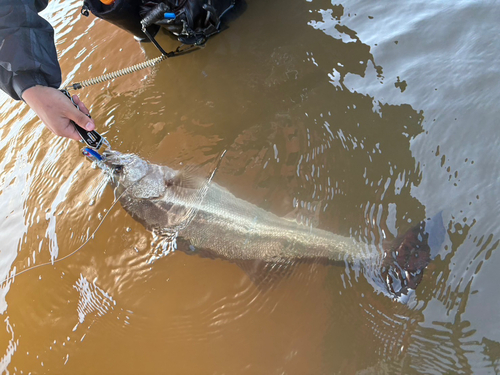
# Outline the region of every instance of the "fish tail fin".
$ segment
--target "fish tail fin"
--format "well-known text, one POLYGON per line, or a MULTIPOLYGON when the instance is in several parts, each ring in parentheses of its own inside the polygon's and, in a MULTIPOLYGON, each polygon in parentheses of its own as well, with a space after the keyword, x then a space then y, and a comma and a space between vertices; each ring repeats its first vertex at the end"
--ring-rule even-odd
POLYGON ((393 246, 385 251, 384 258, 382 265, 382 276, 390 293, 398 299, 400 299, 416 288, 422 280, 425 269, 434 257, 444 240, 444 228, 442 221, 441 213, 429 220, 420 222, 419 224, 410 229, 393 243, 393 246))

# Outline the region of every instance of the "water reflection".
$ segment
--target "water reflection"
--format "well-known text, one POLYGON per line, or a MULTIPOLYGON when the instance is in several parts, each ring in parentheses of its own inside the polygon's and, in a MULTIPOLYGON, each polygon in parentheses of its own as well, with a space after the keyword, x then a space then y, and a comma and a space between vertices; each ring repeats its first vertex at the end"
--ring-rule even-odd
POLYGON ((80 273, 80 277, 74 287, 79 292, 80 296, 77 311, 79 324, 82 324, 85 320, 87 315, 94 313, 98 316, 102 316, 107 313, 111 309, 113 309, 116 303, 110 295, 95 284, 95 280, 91 283, 82 275, 80 273))

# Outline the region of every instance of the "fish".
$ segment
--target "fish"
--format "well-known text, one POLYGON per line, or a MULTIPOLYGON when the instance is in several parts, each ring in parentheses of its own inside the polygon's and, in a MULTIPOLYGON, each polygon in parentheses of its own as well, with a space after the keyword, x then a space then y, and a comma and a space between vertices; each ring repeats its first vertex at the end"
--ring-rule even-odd
MULTIPOLYGON (((365 244, 352 238, 307 225, 292 219, 280 217, 234 195, 229 190, 212 181, 217 168, 206 178, 197 177, 189 168, 176 170, 167 166, 150 163, 134 154, 126 154, 108 149, 103 153, 102 160, 98 162, 108 176, 121 205, 131 216, 164 241, 163 250, 167 253, 177 248, 177 241, 186 241, 186 249, 201 251, 211 257, 224 259, 241 264, 247 261, 258 261, 267 264, 290 264, 296 262, 307 262, 351 264, 372 264, 380 261, 380 254, 365 244)), ((403 236, 384 259, 381 268, 381 274, 386 280, 388 289, 392 295, 405 294, 421 280, 422 272, 430 260, 425 254, 429 254, 424 223, 409 231, 409 236, 403 236), (417 248, 420 256, 417 268, 412 261, 412 253, 417 248), (412 282, 412 274, 418 282, 412 282)))

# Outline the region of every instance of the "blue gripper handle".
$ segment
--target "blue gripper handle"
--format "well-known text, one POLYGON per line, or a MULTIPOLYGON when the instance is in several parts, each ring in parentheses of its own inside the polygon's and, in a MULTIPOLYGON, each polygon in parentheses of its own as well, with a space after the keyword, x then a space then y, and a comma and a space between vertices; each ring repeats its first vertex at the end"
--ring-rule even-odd
POLYGON ((175 13, 164 13, 164 19, 172 20, 176 18, 176 17, 175 13))

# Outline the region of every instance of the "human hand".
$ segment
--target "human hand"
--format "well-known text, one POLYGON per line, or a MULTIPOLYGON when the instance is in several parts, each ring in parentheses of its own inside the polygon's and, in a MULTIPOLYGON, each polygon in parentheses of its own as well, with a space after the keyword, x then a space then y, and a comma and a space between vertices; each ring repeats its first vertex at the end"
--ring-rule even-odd
POLYGON ((90 113, 85 105, 79 99, 77 95, 73 95, 74 102, 79 106, 79 111, 68 98, 68 97, 59 90, 54 88, 37 85, 25 90, 22 95, 23 99, 38 116, 48 129, 56 135, 76 140, 82 139, 71 122, 71 120, 88 131, 94 130, 95 126, 94 121, 85 115, 90 113))

